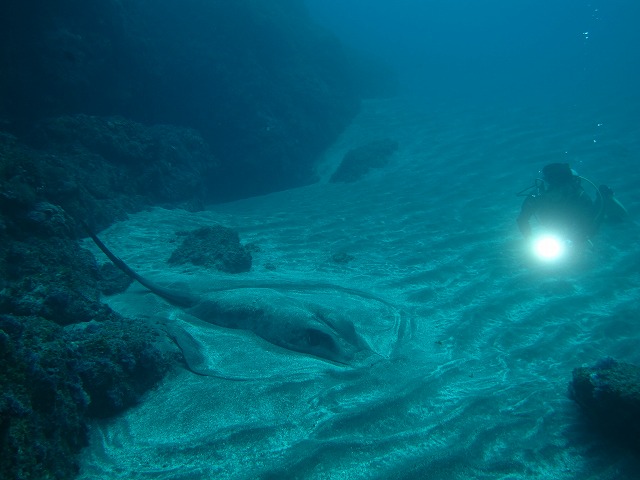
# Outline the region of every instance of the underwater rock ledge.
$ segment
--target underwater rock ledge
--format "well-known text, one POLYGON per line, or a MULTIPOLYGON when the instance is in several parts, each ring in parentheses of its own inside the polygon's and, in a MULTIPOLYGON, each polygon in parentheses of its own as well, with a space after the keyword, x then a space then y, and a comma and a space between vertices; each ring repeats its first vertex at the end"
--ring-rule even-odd
POLYGON ((77 225, 64 208, 46 201, 46 191, 28 180, 30 159, 0 148, 0 178, 3 187, 0 196, 0 361, 3 367, 0 374, 0 478, 33 480, 44 479, 71 479, 77 472, 76 455, 86 443, 86 424, 89 418, 111 416, 135 404, 143 394, 163 377, 169 366, 170 357, 175 353, 152 326, 119 316, 100 302, 101 275, 92 254, 81 247, 76 237, 77 225))
POLYGON ((42 119, 80 113, 100 117, 118 116, 147 125, 175 125, 197 130, 220 163, 221 175, 211 178, 210 200, 219 201, 271 192, 315 181, 313 167, 320 153, 332 143, 357 113, 364 88, 357 80, 352 59, 336 37, 314 23, 306 11, 303 0, 239 0, 230 2, 111 0, 98 2, 50 0, 45 8, 35 9, 22 0, 8 0, 0 10, 0 69, 4 75, 0 87, 0 125, 20 138, 42 119))

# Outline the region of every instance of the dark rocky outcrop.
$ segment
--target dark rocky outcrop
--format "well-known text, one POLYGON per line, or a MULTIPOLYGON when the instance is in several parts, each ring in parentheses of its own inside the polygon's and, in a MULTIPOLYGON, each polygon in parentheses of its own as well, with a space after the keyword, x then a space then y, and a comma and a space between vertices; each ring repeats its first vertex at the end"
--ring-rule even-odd
POLYGON ((136 211, 150 205, 163 205, 194 210, 202 208, 210 181, 215 175, 217 164, 206 143, 194 130, 168 126, 149 127, 118 117, 103 118, 83 115, 53 118, 40 122, 31 135, 31 147, 25 145, 9 134, 0 134, 0 208, 18 219, 20 211, 26 221, 38 202, 46 202, 55 208, 60 207, 71 217, 89 220, 94 228, 100 229, 126 217, 126 213, 136 211))
POLYGON ((92 417, 109 417, 136 403, 142 394, 162 378, 168 367, 168 361, 154 345, 154 333, 150 327, 122 318, 105 308, 94 316, 91 323, 63 327, 41 317, 0 314, 0 399, 0 478, 25 480, 30 479, 71 479, 77 472, 76 454, 87 444, 86 421, 92 417))
POLYGON ((570 385, 570 395, 581 407, 590 423, 606 436, 612 442, 626 445, 640 452, 640 367, 630 364, 616 361, 610 358, 605 358, 592 367, 581 367, 573 370, 573 379, 570 385))
POLYGON ((362 178, 374 168, 381 168, 385 166, 389 163, 391 156, 398 148, 398 142, 388 139, 383 139, 374 141, 350 150, 344 155, 343 159, 338 167, 331 177, 329 182, 354 182, 362 178))
POLYGON ((77 225, 64 208, 46 200, 53 197, 47 189, 57 181, 46 173, 52 165, 46 162, 35 162, 37 155, 8 141, 0 151, 0 347, 0 478, 23 479, 71 479, 77 470, 75 455, 86 443, 86 422, 88 418, 110 416, 135 403, 141 395, 162 377, 168 366, 168 359, 156 343, 159 338, 153 328, 118 316, 100 301, 100 273, 90 252, 80 247, 76 237, 77 225))
POLYGON ((193 128, 201 134, 220 163, 220 174, 211 179, 210 200, 228 199, 272 191, 313 181, 312 166, 320 152, 332 142, 357 111, 359 94, 352 61, 335 38, 312 23, 303 6, 303 0, 276 0, 198 1, 147 0, 87 2, 82 0, 53 0, 46 2, 7 0, 0 9, 0 118, 12 133, 20 135, 31 130, 33 124, 46 118, 83 114, 101 117, 119 116, 146 125, 167 124, 193 128))
MULTIPOLYGON (((97 202, 120 195, 136 201, 141 205, 155 204, 195 209, 201 209, 210 184, 217 175, 218 165, 207 144, 195 130, 167 125, 146 126, 121 117, 98 117, 83 115, 74 115, 47 119, 38 124, 28 140, 40 150, 55 155, 66 168, 57 177, 85 189, 84 196, 93 198, 92 212, 101 209, 97 202)), ((54 199, 69 209, 71 205, 58 195, 54 199)), ((123 210, 131 210, 131 205, 123 205, 123 210)))
POLYGON ((200 228, 189 233, 183 232, 184 238, 182 244, 173 252, 168 261, 169 264, 176 265, 188 263, 198 266, 202 266, 229 273, 238 273, 250 271, 252 262, 252 257, 249 249, 241 245, 238 233, 229 228, 217 225, 200 228))

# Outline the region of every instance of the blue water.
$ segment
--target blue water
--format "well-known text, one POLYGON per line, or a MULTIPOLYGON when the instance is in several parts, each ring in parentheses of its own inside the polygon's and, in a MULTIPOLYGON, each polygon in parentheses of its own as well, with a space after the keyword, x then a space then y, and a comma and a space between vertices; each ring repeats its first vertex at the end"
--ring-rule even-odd
POLYGON ((475 1, 471 0, 305 0, 314 18, 334 32, 347 44, 356 49, 375 55, 392 65, 398 73, 405 92, 447 101, 455 101, 461 98, 469 102, 508 102, 518 104, 529 104, 534 102, 571 100, 585 102, 598 101, 602 98, 638 96, 637 86, 640 82, 640 32, 637 27, 640 16, 640 4, 630 0, 595 1, 587 0, 543 1, 523 0, 514 2, 506 0, 475 1))

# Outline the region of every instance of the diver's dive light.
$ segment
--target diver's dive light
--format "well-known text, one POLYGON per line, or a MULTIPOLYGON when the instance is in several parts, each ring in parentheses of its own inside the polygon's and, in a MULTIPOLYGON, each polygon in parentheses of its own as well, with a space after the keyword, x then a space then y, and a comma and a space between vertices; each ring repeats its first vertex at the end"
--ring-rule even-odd
POLYGON ((533 251, 537 258, 544 261, 552 261, 557 260, 565 254, 566 250, 566 242, 556 236, 548 234, 540 236, 533 241, 533 251))

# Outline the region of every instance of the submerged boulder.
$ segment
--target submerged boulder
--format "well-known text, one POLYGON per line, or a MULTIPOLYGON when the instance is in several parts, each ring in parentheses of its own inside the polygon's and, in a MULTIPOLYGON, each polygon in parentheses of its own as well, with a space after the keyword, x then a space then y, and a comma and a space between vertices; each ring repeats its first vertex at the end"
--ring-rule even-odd
POLYGON ((343 182, 347 183, 354 182, 362 178, 374 168, 382 168, 388 164, 392 155, 398 149, 398 143, 390 139, 380 139, 349 150, 344 156, 342 161, 337 169, 331 177, 329 182, 343 182))
POLYGON ((610 358, 606 358, 601 360, 592 367, 581 367, 573 370, 573 379, 570 385, 570 396, 579 404, 591 423, 612 440, 628 445, 635 449, 640 450, 640 367, 631 364, 620 362, 610 358))
POLYGON ((252 257, 249 249, 240 244, 238 233, 231 229, 220 225, 214 225, 201 228, 188 233, 183 233, 185 237, 182 243, 172 254, 168 261, 169 264, 178 265, 188 263, 198 266, 202 266, 229 273, 237 273, 250 271, 252 262, 252 257))

